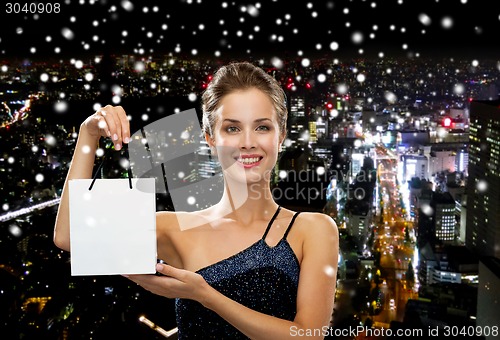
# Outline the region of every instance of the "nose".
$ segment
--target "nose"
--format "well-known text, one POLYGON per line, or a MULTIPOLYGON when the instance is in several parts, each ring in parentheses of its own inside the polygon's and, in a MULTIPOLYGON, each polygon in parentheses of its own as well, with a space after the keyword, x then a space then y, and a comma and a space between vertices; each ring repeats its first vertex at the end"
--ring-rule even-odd
POLYGON ((240 136, 240 149, 251 149, 256 147, 256 137, 251 130, 245 130, 240 136))

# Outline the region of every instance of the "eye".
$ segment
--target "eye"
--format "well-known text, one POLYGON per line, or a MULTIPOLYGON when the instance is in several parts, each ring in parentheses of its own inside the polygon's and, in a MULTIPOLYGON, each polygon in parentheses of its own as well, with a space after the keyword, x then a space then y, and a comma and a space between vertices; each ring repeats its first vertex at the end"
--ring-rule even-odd
POLYGON ((259 126, 257 128, 258 131, 268 131, 271 129, 267 126, 263 125, 259 126))
POLYGON ((231 133, 237 132, 238 130, 239 129, 235 126, 229 126, 226 128, 226 132, 231 133))

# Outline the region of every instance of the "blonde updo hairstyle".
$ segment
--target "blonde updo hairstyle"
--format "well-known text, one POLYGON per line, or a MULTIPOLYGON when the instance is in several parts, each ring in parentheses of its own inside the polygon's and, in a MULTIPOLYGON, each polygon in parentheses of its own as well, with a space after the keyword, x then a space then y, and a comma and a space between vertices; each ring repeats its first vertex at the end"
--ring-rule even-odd
POLYGON ((213 138, 213 133, 216 122, 216 111, 219 109, 222 98, 227 95, 234 92, 247 90, 255 88, 261 91, 271 99, 276 113, 280 131, 280 135, 284 138, 286 134, 287 111, 286 102, 286 96, 282 88, 276 80, 262 69, 248 62, 236 62, 221 67, 216 72, 202 95, 202 109, 203 113, 202 118, 203 131, 213 138))

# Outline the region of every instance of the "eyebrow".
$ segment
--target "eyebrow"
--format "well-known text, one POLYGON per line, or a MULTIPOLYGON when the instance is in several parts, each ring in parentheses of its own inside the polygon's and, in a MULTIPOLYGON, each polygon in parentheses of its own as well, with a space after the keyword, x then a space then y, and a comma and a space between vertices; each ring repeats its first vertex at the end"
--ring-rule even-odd
MULTIPOLYGON (((222 121, 224 122, 237 123, 242 123, 239 120, 227 118, 222 121)), ((259 123, 261 122, 266 121, 272 122, 272 120, 268 118, 260 118, 253 121, 259 123)))

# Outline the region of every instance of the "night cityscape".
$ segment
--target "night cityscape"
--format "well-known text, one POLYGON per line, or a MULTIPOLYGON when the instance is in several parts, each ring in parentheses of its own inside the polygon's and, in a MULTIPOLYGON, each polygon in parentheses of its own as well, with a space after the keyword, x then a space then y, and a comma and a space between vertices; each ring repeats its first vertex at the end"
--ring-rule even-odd
MULTIPOLYGON (((60 3, 60 13, 11 13, 3 8, 0 35, 0 330, 3 339, 99 339, 127 336, 136 339, 176 339, 174 301, 148 292, 122 276, 71 276, 70 254, 53 245, 55 216, 81 122, 107 103, 125 107, 133 132, 159 119, 194 108, 201 115, 200 97, 218 67, 233 60, 247 60, 261 67, 281 84, 287 95, 288 135, 271 181, 276 203, 293 210, 322 212, 334 218, 340 230, 340 253, 335 302, 331 325, 336 332, 327 338, 346 339, 441 336, 496 339, 500 330, 500 123, 500 47, 491 45, 500 25, 500 11, 480 1, 473 5, 464 0, 449 7, 431 0, 419 11, 402 1, 387 3, 313 1, 286 7, 282 1, 241 5, 227 2, 177 1, 169 6, 153 1, 66 1, 60 3), (373 10, 374 18, 358 19, 359 12, 373 10), (81 15, 85 9, 95 10, 91 16, 81 15), (401 15, 386 14, 391 6, 401 15), (137 16, 137 28, 127 24, 137 16), (447 28, 446 17, 455 24, 447 28), (460 35, 459 44, 450 40, 460 35)), ((184 181, 194 182, 214 174, 216 166, 201 155, 184 181)), ((123 176, 119 152, 107 153, 102 174, 109 178, 123 176)), ((175 210, 168 192, 156 195, 156 211, 175 210)), ((109 146, 103 139, 96 160, 96 168, 109 146)))

